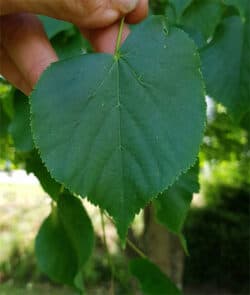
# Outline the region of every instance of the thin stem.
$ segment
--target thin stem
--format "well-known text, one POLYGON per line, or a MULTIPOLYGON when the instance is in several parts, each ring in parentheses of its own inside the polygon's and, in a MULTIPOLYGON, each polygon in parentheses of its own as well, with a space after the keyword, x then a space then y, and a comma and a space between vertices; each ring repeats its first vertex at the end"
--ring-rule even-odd
POLYGON ((134 243, 127 238, 127 243, 140 257, 144 259, 147 259, 147 257, 134 243))
MULTIPOLYGON (((147 255, 135 245, 132 241, 127 238, 126 237, 126 241, 130 248, 134 250, 141 258, 148 259, 147 255)), ((104 217, 107 217, 110 221, 114 226, 114 223, 112 219, 105 213, 102 213, 106 216, 104 217)))
POLYGON ((63 193, 64 189, 64 185, 61 185, 60 189, 60 193, 63 193))
POLYGON ((111 256, 110 255, 110 254, 107 243, 105 227, 104 217, 104 213, 103 210, 100 209, 101 221, 103 236, 103 241, 106 249, 108 262, 110 270, 111 270, 111 281, 110 290, 110 294, 113 295, 115 294, 114 289, 114 268, 111 256))
POLYGON ((121 20, 118 34, 116 42, 115 53, 116 54, 117 54, 120 48, 121 41, 122 37, 122 35, 124 24, 125 17, 124 16, 121 20))

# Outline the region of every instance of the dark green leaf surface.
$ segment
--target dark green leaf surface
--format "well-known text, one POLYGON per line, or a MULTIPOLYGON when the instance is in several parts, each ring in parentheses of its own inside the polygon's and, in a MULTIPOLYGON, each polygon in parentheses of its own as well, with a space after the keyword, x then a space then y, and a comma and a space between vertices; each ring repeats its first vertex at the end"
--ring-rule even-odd
POLYGON ((228 5, 231 5, 237 8, 242 18, 245 19, 246 17, 246 12, 248 8, 248 7, 250 4, 249 0, 224 0, 224 3, 228 5))
POLYGON ((78 271, 76 255, 69 240, 68 241, 66 233, 64 230, 55 212, 51 215, 45 220, 40 229, 36 241, 36 253, 38 265, 42 272, 48 275, 55 282, 73 285, 74 277, 78 271))
POLYGON ((80 199, 72 196, 68 194, 63 194, 59 197, 58 204, 58 210, 60 219, 74 250, 76 254, 79 268, 85 264, 91 254, 94 242, 93 230, 91 222, 82 204, 80 199))
POLYGON ((63 31, 65 31, 73 28, 73 26, 71 23, 60 20, 55 19, 47 16, 39 15, 39 18, 43 25, 47 35, 49 39, 53 38, 54 36, 63 31))
MULTIPOLYGON (((74 286, 84 265, 90 256, 91 255, 94 241, 94 236, 91 222, 80 200, 77 198, 69 194, 63 194, 59 196, 58 207, 54 207, 52 212, 49 217, 45 220, 40 229, 36 239, 35 249, 39 268, 53 280, 53 281, 74 286)), ((78 283, 77 285, 78 289, 80 287, 78 283)))
POLYGON ((178 21, 183 13, 184 13, 185 9, 191 4, 193 0, 169 0, 169 4, 170 2, 173 6, 175 10, 177 21, 178 23, 178 21))
POLYGON ((213 35, 216 28, 220 22, 224 11, 224 7, 220 1, 210 0, 204 0, 200 1, 194 1, 186 10, 182 16, 180 20, 180 24, 188 31, 197 34, 201 32, 205 40, 205 41, 213 35))
POLYGON ((59 34, 52 39, 51 42, 60 60, 61 59, 65 59, 73 56, 78 55, 83 53, 84 40, 81 35, 80 32, 76 31, 71 33, 73 34, 67 34, 65 33, 59 34))
POLYGON ((3 137, 7 135, 10 122, 10 119, 5 112, 2 105, 1 100, 0 103, 0 137, 3 137))
POLYGON ((156 200, 154 200, 154 205, 156 210, 156 214, 158 221, 166 226, 169 230, 178 235, 181 233, 184 222, 192 200, 193 193, 199 191, 199 183, 198 179, 199 169, 198 163, 190 169, 184 174, 168 189, 158 196, 156 200))
POLYGON ((249 111, 245 113, 241 121, 241 124, 239 124, 243 127, 241 128, 244 128, 248 133, 250 137, 250 109, 249 111))
POLYGON ((14 115, 11 122, 9 126, 9 131, 13 138, 15 147, 17 151, 25 152, 30 151, 32 150, 34 146, 31 132, 30 123, 30 108, 28 99, 25 95, 18 91, 16 91, 14 98, 14 115))
POLYGON ((130 268, 131 272, 139 281, 144 295, 181 295, 181 293, 171 280, 154 264, 147 260, 139 258, 140 259, 135 259, 130 262, 130 268))
POLYGON ((249 109, 250 93, 250 24, 249 20, 244 24, 238 16, 232 16, 234 17, 227 18, 220 27, 213 41, 203 50, 201 52, 203 67, 203 72, 206 83, 208 94, 221 103, 226 106, 228 110, 236 119, 240 119, 246 110, 249 109))
POLYGON ((129 225, 135 214, 149 202, 151 198, 168 187, 182 171, 186 171, 195 160, 203 134, 205 115, 204 88, 199 68, 200 62, 194 43, 178 28, 167 29, 164 17, 151 17, 147 21, 135 28, 122 47, 118 56, 95 54, 81 56, 53 64, 43 75, 31 97, 33 130, 36 143, 40 150, 42 158, 52 175, 56 179, 72 191, 83 196, 87 196, 91 201, 107 211, 115 220, 120 237, 124 239, 129 225))
POLYGON ((33 150, 29 155, 26 160, 26 171, 29 173, 33 172, 38 179, 45 192, 47 192, 49 196, 55 200, 57 200, 60 193, 60 192, 62 185, 55 181, 50 175, 47 169, 42 162, 36 150, 33 150))

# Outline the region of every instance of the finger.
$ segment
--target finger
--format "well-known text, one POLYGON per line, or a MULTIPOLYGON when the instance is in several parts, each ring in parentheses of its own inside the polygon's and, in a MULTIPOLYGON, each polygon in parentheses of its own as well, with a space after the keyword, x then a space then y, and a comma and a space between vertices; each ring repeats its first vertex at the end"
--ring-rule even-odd
POLYGON ((126 16, 126 22, 130 24, 134 24, 140 22, 142 20, 147 17, 148 13, 148 0, 140 0, 135 9, 126 16))
MULTIPOLYGON (((106 28, 100 29, 89 30, 81 29, 82 34, 83 33, 84 37, 88 39, 92 45, 95 50, 95 51, 107 53, 114 53, 116 45, 116 42, 119 30, 120 25, 120 21, 106 28)), ((123 29, 122 38, 122 42, 124 41, 129 34, 129 29, 127 25, 125 24, 123 29)))
POLYGON ((140 0, 76 0, 72 1, 68 0, 36 0, 38 1, 30 0, 10 0, 6 1, 2 0, 0 3, 0 15, 6 15, 27 12, 25 13, 41 14, 71 22, 78 26, 89 28, 99 28, 110 25, 118 20, 118 19, 134 10, 140 0))
POLYGON ((14 63, 10 58, 4 48, 0 46, 0 74, 13 85, 27 95, 31 92, 31 88, 22 75, 14 63))
POLYGON ((118 9, 116 10, 121 12, 120 13, 124 14, 124 15, 134 10, 138 4, 138 0, 111 0, 111 5, 112 7, 118 9))
MULTIPOLYGON (((109 53, 113 53, 115 48, 117 36, 119 29, 119 24, 118 22, 110 26, 102 29, 83 29, 85 28, 80 29, 84 36, 86 38, 90 41, 93 47, 96 51, 109 53)), ((139 0, 138 4, 134 10, 126 16, 126 23, 136 23, 140 21, 146 17, 148 13, 148 0, 139 0)), ((125 25, 123 31, 122 42, 125 40, 129 33, 129 29, 127 25, 125 25)))
POLYGON ((53 62, 57 60, 57 56, 48 40, 41 24, 35 16, 28 14, 20 14, 16 15, 4 16, 0 18, 0 29, 2 46, 4 47, 8 54, 27 81, 31 88, 33 87, 39 78, 42 72, 53 62))

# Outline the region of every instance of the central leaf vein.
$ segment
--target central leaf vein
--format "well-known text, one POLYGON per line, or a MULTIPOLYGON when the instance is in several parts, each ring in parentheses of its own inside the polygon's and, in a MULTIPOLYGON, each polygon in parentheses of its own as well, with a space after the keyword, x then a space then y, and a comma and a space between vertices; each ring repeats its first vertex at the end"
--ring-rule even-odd
POLYGON ((118 137, 118 146, 120 158, 120 162, 121 176, 122 187, 120 196, 120 200, 121 208, 123 208, 124 204, 124 187, 125 189, 124 182, 124 171, 123 162, 122 147, 121 129, 122 125, 121 118, 121 111, 120 92, 120 80, 119 63, 119 59, 117 62, 117 106, 119 113, 119 118, 118 137))

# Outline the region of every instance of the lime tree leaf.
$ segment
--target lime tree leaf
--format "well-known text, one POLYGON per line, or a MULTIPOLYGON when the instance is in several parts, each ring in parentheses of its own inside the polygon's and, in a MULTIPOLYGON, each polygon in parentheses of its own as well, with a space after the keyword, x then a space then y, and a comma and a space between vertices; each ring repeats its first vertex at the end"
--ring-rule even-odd
POLYGON ((228 5, 231 5, 237 8, 242 18, 244 19, 246 18, 246 14, 247 8, 250 4, 249 0, 224 0, 224 3, 228 5))
POLYGON ((3 109, 3 110, 8 117, 12 119, 14 115, 13 98, 14 93, 14 89, 5 79, 0 76, 0 102, 3 109))
POLYGON ((134 29, 116 56, 105 54, 93 54, 80 56, 53 64, 43 75, 31 97, 33 130, 36 143, 40 150, 42 158, 54 178, 65 185, 69 190, 83 196, 88 196, 89 200, 103 208, 114 218, 120 237, 124 240, 128 227, 136 213, 148 203, 151 199, 170 185, 182 171, 186 171, 195 160, 203 134, 205 115, 204 88, 199 68, 200 61, 194 44, 183 31, 174 28, 168 31, 164 17, 152 17, 134 29))
POLYGON ((54 36, 63 31, 65 31, 73 28, 73 24, 60 20, 55 19, 47 16, 41 15, 38 16, 43 25, 47 35, 49 39, 53 38, 54 36))
POLYGON ((146 259, 139 258, 131 261, 130 264, 130 268, 131 272, 139 281, 144 295, 159 295, 163 294, 170 295, 181 295, 180 291, 175 285, 157 266, 146 259))
POLYGON ((241 127, 247 131, 250 137, 250 109, 249 111, 245 113, 241 121, 241 127))
POLYGON ((33 148, 33 142, 30 125, 30 108, 28 98, 23 94, 19 91, 16 91, 16 92, 14 96, 14 115, 11 122, 9 126, 9 131, 12 136, 16 150, 18 151, 25 152, 31 151, 33 148))
POLYGON ((205 48, 201 50, 201 54, 203 66, 203 72, 206 83, 208 94, 226 107, 231 114, 235 119, 239 120, 246 110, 249 109, 250 93, 250 31, 249 20, 244 24, 238 16, 234 16, 226 19, 219 28, 217 33, 211 43, 205 48))
POLYGON ((92 252, 94 241, 94 235, 91 222, 81 202, 78 198, 66 193, 59 196, 58 207, 53 207, 52 213, 49 216, 43 223, 36 238, 35 249, 37 259, 39 268, 52 280, 56 282, 78 287, 79 288, 81 284, 75 282, 80 279, 79 278, 81 272, 84 265, 90 256, 92 252))
POLYGON ((70 285, 72 285, 75 277, 78 271, 77 260, 76 255, 69 240, 68 241, 67 236, 62 226, 56 212, 55 212, 47 218, 42 225, 39 231, 36 241, 36 254, 39 268, 53 280, 53 281, 70 285))
POLYGON ((197 35, 200 31, 205 41, 213 35, 216 28, 220 22, 224 11, 224 7, 220 1, 210 0, 204 0, 200 1, 194 1, 185 11, 180 20, 180 24, 183 26, 186 31, 190 32, 197 35))
POLYGON ((161 194, 154 201, 154 205, 156 212, 156 216, 159 222, 166 226, 170 231, 178 235, 180 235, 182 231, 183 225, 192 200, 192 196, 194 192, 198 192, 199 190, 198 171, 199 173, 198 161, 196 165, 191 168, 177 180, 174 184, 161 194))
POLYGON ((42 162, 38 153, 35 149, 27 156, 26 163, 26 171, 29 173, 34 173, 34 174, 38 179, 45 192, 49 195, 52 199, 57 200, 61 190, 62 185, 55 181, 50 175, 47 169, 42 162))
POLYGON ((85 49, 88 45, 86 40, 84 39, 83 38, 79 31, 73 31, 71 34, 63 32, 62 33, 57 35, 53 38, 52 37, 51 43, 57 54, 59 58, 59 59, 63 59, 71 57, 77 55, 82 54, 85 50, 85 49))
POLYGON ((173 6, 175 10, 177 21, 178 22, 181 16, 187 8, 193 1, 194 0, 169 0, 169 4, 170 2, 173 6))
POLYGON ((75 253, 76 253, 79 269, 85 264, 91 255, 94 244, 94 237, 93 228, 90 220, 84 208, 80 199, 69 194, 62 194, 58 200, 58 210, 60 219, 69 239, 70 240, 75 253))
POLYGON ((4 110, 0 99, 0 128, 1 126, 0 131, 0 137, 5 137, 7 135, 10 122, 11 122, 9 117, 4 110))

